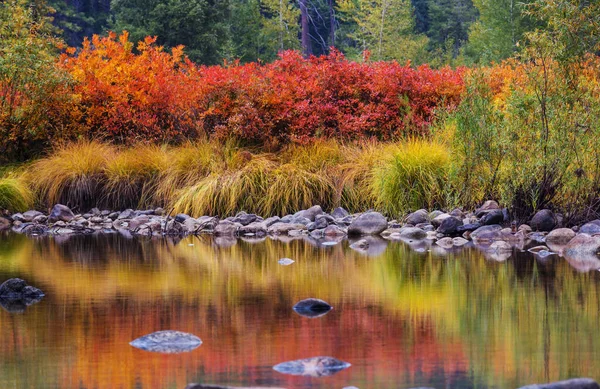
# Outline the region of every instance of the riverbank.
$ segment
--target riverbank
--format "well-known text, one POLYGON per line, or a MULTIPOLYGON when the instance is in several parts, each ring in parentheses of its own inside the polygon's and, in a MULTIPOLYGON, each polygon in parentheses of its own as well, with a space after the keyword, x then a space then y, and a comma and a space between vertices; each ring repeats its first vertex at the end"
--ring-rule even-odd
POLYGON ((400 220, 387 218, 380 213, 373 211, 351 214, 340 206, 328 214, 318 205, 283 217, 275 216, 265 218, 258 215, 244 212, 223 219, 212 216, 193 217, 186 214, 173 215, 160 208, 148 210, 126 210, 121 212, 103 211, 95 208, 84 214, 75 214, 69 207, 59 204, 55 205, 49 214, 33 210, 0 218, 0 230, 11 230, 16 233, 32 236, 48 235, 63 236, 119 233, 128 237, 181 237, 206 234, 213 235, 228 243, 239 238, 253 240, 269 237, 281 239, 308 238, 323 246, 334 245, 347 238, 351 238, 351 248, 368 253, 371 245, 380 244, 373 237, 394 241, 403 241, 418 251, 430 250, 433 245, 446 251, 470 245, 480 248, 492 259, 499 261, 508 259, 515 249, 527 250, 542 259, 554 255, 564 256, 581 271, 588 271, 600 267, 600 219, 570 228, 561 227, 561 217, 548 210, 541 210, 526 224, 517 224, 509 219, 508 210, 500 208, 497 202, 489 200, 474 211, 464 211, 458 208, 448 212, 419 210, 400 220))

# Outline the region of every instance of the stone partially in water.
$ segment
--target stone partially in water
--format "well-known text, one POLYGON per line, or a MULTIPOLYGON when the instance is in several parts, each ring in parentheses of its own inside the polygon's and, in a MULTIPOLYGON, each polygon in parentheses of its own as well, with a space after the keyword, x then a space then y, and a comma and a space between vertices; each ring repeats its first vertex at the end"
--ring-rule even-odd
POLYGON ((19 313, 24 311, 29 306, 39 302, 44 297, 44 293, 39 289, 29 285, 23 280, 19 278, 13 278, 6 281, 0 285, 0 305, 9 312, 14 313, 19 313))
POLYGON ((377 212, 366 212, 357 217, 350 225, 348 229, 348 234, 353 236, 368 235, 375 235, 379 234, 384 231, 387 227, 387 221, 385 217, 381 214, 377 212))
POLYGON ((279 264, 284 266, 288 266, 294 263, 295 261, 289 258, 281 258, 278 262, 279 264))
POLYGON ((161 353, 179 353, 192 351, 201 345, 202 343, 201 339, 194 335, 187 333, 176 331, 167 330, 165 331, 160 331, 149 334, 134 340, 129 344, 132 346, 142 350, 161 353))
POLYGON ((600 385, 592 379, 588 378, 577 378, 573 379, 567 380, 544 384, 536 384, 524 386, 518 389, 600 389, 600 385))
POLYGON ((331 376, 351 366, 351 364, 331 357, 325 357, 321 356, 317 357, 291 361, 281 363, 273 367, 274 370, 280 373, 285 374, 302 376, 319 377, 331 376))
POLYGON ((333 308, 328 303, 322 300, 314 298, 310 298, 301 301, 295 304, 293 308, 295 312, 302 316, 310 318, 315 318, 323 316, 329 312, 333 308))

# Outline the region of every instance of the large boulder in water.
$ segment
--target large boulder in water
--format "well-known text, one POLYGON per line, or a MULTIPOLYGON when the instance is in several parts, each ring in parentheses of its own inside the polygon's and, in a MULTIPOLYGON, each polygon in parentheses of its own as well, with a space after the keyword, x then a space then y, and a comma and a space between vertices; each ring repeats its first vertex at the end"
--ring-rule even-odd
POLYGON ((588 378, 576 378, 572 379, 544 384, 536 384, 524 386, 518 389, 600 389, 600 385, 592 379, 588 378))
POLYGON ((6 281, 0 285, 0 305, 9 312, 23 312, 25 308, 40 301, 44 297, 44 293, 39 289, 29 285, 23 280, 19 278, 13 278, 6 281))
POLYGON ((317 215, 320 215, 324 213, 324 212, 320 205, 316 205, 308 209, 300 211, 295 214, 294 213, 294 217, 300 217, 305 218, 312 222, 314 222, 316 218, 317 215))
POLYGON ((68 222, 72 221, 74 218, 74 214, 70 208, 64 205, 60 204, 56 204, 53 208, 48 217, 48 220, 51 222, 61 221, 68 222))
POLYGON ((580 227, 579 231, 577 232, 582 233, 583 233, 591 235, 596 234, 600 234, 600 220, 594 220, 592 221, 587 223, 580 227))
POLYGON ((202 343, 201 339, 194 335, 188 333, 176 331, 167 330, 165 331, 159 331, 141 337, 129 343, 130 345, 139 349, 147 351, 172 354, 192 351, 201 345, 202 343))
POLYGON ((309 298, 301 301, 295 304, 293 308, 295 312, 302 316, 312 318, 320 317, 324 315, 334 308, 326 302, 322 300, 314 298, 309 298))
POLYGON ((292 375, 316 377, 330 376, 351 366, 349 363, 341 361, 335 358, 323 356, 316 357, 280 363, 272 368, 279 373, 292 375))
POLYGON ((500 224, 504 222, 504 214, 502 210, 498 209, 494 210, 492 210, 484 214, 478 222, 482 225, 491 225, 500 224))
POLYGON ((357 217, 350 225, 348 228, 348 234, 353 236, 360 235, 374 235, 379 234, 384 231, 387 227, 387 221, 385 217, 381 214, 377 212, 366 212, 357 217))
POLYGON ((578 234, 564 247, 563 252, 564 257, 569 263, 572 266, 580 272, 586 272, 600 268, 600 236, 592 236, 585 234, 578 234))
POLYGON ((437 232, 446 235, 451 235, 457 233, 457 229, 458 227, 463 225, 463 224, 462 220, 456 217, 452 216, 449 217, 443 220, 439 227, 438 226, 437 232))
POLYGON ((545 242, 548 247, 554 252, 555 252, 561 255, 566 245, 577 235, 572 229, 568 228, 560 228, 552 231, 546 236, 545 242))
POLYGON ((538 211, 531 220, 529 224, 535 231, 539 231, 548 232, 554 229, 556 225, 556 218, 553 212, 547 209, 543 209, 538 211))

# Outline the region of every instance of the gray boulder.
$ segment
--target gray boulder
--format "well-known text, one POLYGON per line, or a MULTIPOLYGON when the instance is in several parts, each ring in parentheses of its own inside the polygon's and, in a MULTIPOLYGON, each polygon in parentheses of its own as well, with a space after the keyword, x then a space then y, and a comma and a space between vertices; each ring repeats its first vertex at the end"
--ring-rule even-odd
POLYGON ((347 232, 340 227, 336 225, 329 225, 324 229, 323 234, 326 237, 334 237, 345 236, 347 232))
POLYGON ((556 225, 556 220, 555 216, 553 212, 547 209, 544 209, 537 212, 531 220, 529 224, 533 229, 537 231, 548 232, 554 229, 556 225))
POLYGON ((60 204, 56 204, 53 208, 48 218, 49 221, 52 222, 60 221, 69 222, 74 219, 74 214, 70 208, 64 205, 60 204))
POLYGON ((319 356, 300 360, 290 361, 278 364, 272 368, 279 373, 291 375, 317 377, 330 376, 351 366, 350 364, 331 357, 319 356))
POLYGON ((231 221, 223 220, 218 223, 214 229, 214 234, 217 236, 234 236, 237 232, 240 226, 240 224, 235 223, 231 221))
POLYGON ((484 214, 481 218, 479 222, 482 225, 489 225, 500 224, 504 222, 504 216, 503 211, 499 209, 495 209, 488 212, 484 214))
POLYGON ((588 378, 576 378, 567 380, 544 384, 536 384, 524 386, 518 389, 600 389, 600 385, 592 379, 588 378))
POLYGON ((29 222, 30 222, 34 221, 37 217, 42 216, 44 216, 44 214, 38 211, 32 210, 26 212, 22 214, 24 221, 29 222))
POLYGON ((485 237, 486 240, 495 240, 489 238, 493 237, 497 238, 500 237, 500 232, 503 228, 499 225, 490 225, 488 226, 483 226, 478 228, 471 233, 470 238, 474 240, 480 239, 485 237))
POLYGON ((400 229, 398 232, 400 238, 406 240, 421 240, 426 239, 427 235, 426 231, 425 231, 420 228, 414 227, 407 227, 400 229))
POLYGON ((302 217, 306 218, 310 221, 315 221, 317 215, 323 214, 324 212, 321 207, 320 205, 316 205, 308 209, 300 211, 293 215, 296 217, 302 217))
POLYGON ((572 229, 568 228, 560 228, 551 231, 546 237, 545 242, 551 245, 565 245, 577 235, 572 229))
POLYGON ((600 220, 594 220, 592 221, 587 223, 580 227, 579 231, 577 232, 582 233, 583 233, 591 235, 596 234, 600 234, 600 220))
POLYGON ((194 335, 188 333, 166 330, 168 331, 160 331, 149 334, 134 340, 129 344, 132 346, 142 350, 154 352, 171 354, 176 353, 188 352, 193 350, 200 346, 202 343, 201 339, 194 335))
POLYGON ((336 219, 342 219, 348 216, 350 216, 349 215, 348 211, 341 207, 339 207, 335 209, 334 210, 331 214, 332 217, 336 219))
POLYGON ((426 211, 422 209, 417 211, 416 211, 408 215, 405 221, 407 224, 411 224, 415 226, 422 223, 427 223, 429 220, 427 211, 426 211))
POLYGON ((377 212, 366 212, 357 217, 350 225, 348 229, 348 234, 353 236, 360 235, 374 235, 379 234, 384 231, 387 227, 387 221, 385 217, 381 214, 377 212))
POLYGON ((301 224, 287 223, 280 222, 276 222, 268 228, 268 233, 274 235, 288 235, 292 231, 304 230, 306 229, 305 225, 301 224))
POLYGON ((444 219, 440 225, 437 229, 437 232, 445 235, 449 235, 456 234, 457 232, 458 227, 462 226, 463 224, 462 220, 456 217, 452 216, 449 217, 444 219))

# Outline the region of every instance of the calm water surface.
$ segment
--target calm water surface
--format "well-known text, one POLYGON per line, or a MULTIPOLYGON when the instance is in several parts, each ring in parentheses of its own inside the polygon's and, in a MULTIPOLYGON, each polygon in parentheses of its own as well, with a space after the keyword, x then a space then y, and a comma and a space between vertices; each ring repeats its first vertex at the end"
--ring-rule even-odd
POLYGON ((435 247, 416 250, 400 242, 373 241, 368 253, 355 252, 346 240, 332 247, 320 247, 311 241, 232 241, 190 237, 180 241, 128 239, 116 235, 61 238, 31 238, 0 234, 0 281, 19 276, 48 293, 45 299, 19 315, 0 310, 0 388, 183 388, 191 382, 244 386, 275 386, 287 388, 406 388, 425 385, 436 388, 514 388, 521 385, 584 376, 600 379, 600 273, 593 266, 569 263, 557 256, 543 262, 516 249, 511 258, 487 256, 472 247, 450 252, 435 247), (194 333, 205 342, 193 352, 174 355, 150 353, 130 347, 130 340, 166 328, 194 333), (352 367, 330 377, 312 378, 288 376, 275 372, 271 366, 284 361, 327 354, 351 363, 352 367), (335 307, 328 315, 315 319, 302 318, 291 309, 295 302, 308 297, 323 298, 335 307), (288 256, 297 262, 286 268, 276 261, 288 256))

